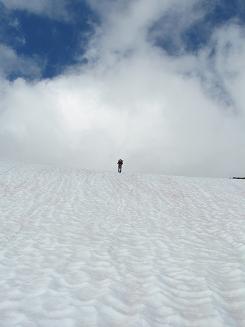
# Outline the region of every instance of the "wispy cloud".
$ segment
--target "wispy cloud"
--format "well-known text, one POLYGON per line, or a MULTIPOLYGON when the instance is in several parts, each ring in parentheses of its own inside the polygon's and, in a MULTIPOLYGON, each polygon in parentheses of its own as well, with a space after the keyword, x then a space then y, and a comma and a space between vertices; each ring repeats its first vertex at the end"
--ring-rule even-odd
POLYGON ((4 78, 6 77, 11 78, 11 75, 22 75, 22 76, 27 78, 31 77, 33 80, 33 78, 37 78, 40 76, 41 70, 41 65, 34 60, 34 59, 18 56, 15 51, 11 48, 3 44, 0 44, 0 77, 4 78))
POLYGON ((30 0, 0 0, 0 4, 1 2, 7 9, 12 10, 24 10, 29 12, 32 13, 40 15, 46 15, 52 18, 57 19, 67 19, 69 15, 66 9, 67 4, 67 0, 30 0))

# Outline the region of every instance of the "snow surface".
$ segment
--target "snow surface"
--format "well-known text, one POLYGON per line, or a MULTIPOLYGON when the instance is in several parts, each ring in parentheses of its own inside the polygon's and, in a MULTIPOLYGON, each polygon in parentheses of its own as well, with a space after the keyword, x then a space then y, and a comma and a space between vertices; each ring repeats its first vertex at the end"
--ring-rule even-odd
POLYGON ((40 327, 83 327, 98 326, 102 327, 205 326, 245 326, 245 182, 241 180, 174 177, 167 176, 108 173, 63 169, 35 165, 13 164, 1 162, 0 168, 0 326, 40 327))

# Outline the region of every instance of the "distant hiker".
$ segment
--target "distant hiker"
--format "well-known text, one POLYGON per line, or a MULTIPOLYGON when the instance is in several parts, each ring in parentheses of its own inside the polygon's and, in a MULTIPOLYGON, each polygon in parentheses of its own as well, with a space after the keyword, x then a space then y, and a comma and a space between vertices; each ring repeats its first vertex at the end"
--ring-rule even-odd
POLYGON ((123 161, 122 159, 119 159, 117 165, 118 163, 118 173, 121 173, 122 169, 123 161))

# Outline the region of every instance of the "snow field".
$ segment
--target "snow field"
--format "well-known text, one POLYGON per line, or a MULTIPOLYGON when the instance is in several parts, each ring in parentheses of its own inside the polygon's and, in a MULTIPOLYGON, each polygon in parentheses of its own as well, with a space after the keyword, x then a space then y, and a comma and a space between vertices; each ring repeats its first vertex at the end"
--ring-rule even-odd
POLYGON ((104 173, 67 169, 57 169, 38 165, 10 164, 1 162, 0 170, 0 327, 57 327, 120 327, 153 327, 172 326, 177 327, 245 326, 245 182, 237 180, 192 178, 130 174, 104 173))

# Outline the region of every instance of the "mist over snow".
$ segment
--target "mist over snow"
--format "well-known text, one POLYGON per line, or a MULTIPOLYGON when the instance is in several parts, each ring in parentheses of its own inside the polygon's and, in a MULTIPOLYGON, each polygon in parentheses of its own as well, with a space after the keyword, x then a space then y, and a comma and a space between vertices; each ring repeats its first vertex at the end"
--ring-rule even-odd
MULTIPOLYGON (((214 176, 245 175, 245 60, 245 39, 244 26, 234 19, 213 29, 207 44, 189 52, 182 38, 183 33, 213 9, 210 1, 172 1, 162 0, 108 1, 91 1, 87 3, 99 18, 91 34, 85 51, 77 54, 77 62, 63 70, 61 74, 50 78, 40 78, 39 72, 42 68, 35 58, 25 58, 9 47, 0 44, 0 157, 38 162, 73 165, 85 168, 112 170, 118 157, 123 157, 129 171, 134 171, 189 175, 214 176), (9 78, 9 70, 14 67, 28 72, 28 77, 9 78), (163 45, 169 38, 177 50, 173 56, 163 45)), ((7 10, 27 10, 38 15, 53 17, 53 8, 48 1, 33 2, 0 0, 7 10)), ((70 19, 66 1, 61 1, 57 7, 58 19, 70 19)))

